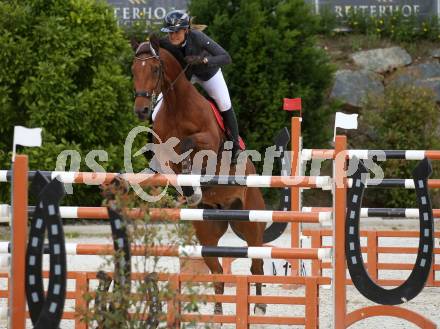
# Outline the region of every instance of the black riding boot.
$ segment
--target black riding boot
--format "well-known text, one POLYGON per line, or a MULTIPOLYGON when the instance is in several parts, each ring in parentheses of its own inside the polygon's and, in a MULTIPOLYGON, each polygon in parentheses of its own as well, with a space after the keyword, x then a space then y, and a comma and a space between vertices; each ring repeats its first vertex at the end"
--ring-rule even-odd
POLYGON ((242 151, 239 144, 239 134, 237 120, 232 106, 229 110, 220 112, 223 118, 223 119, 228 137, 232 140, 233 144, 231 164, 236 164, 239 156, 242 151))

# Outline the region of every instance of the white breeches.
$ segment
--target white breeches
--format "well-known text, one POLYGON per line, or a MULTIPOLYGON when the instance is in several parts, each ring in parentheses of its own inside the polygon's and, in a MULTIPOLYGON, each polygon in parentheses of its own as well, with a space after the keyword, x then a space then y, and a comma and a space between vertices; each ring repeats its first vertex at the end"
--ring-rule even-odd
MULTIPOLYGON (((201 80, 195 76, 192 76, 191 83, 195 84, 195 83, 199 84, 216 103, 220 111, 227 111, 232 107, 229 92, 221 70, 221 69, 210 79, 206 81, 201 80)), ((152 116, 153 122, 162 104, 162 92, 158 97, 160 100, 154 108, 152 116)))

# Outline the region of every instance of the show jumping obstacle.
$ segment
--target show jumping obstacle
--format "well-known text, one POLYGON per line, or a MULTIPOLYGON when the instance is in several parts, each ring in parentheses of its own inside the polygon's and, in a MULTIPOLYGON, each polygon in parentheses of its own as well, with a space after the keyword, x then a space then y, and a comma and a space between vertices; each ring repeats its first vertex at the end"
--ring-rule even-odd
MULTIPOLYGON (((248 328, 252 324, 303 325, 307 328, 317 328, 319 324, 319 285, 332 283, 334 312, 333 317, 333 328, 344 328, 367 317, 385 315, 403 318, 423 328, 436 328, 435 323, 412 311, 393 305, 381 305, 363 308, 347 314, 346 301, 346 248, 353 266, 358 264, 360 252, 358 242, 354 241, 355 249, 351 249, 350 229, 346 232, 345 222, 353 219, 372 214, 382 214, 418 217, 412 209, 361 209, 361 193, 351 188, 351 195, 347 201, 347 191, 349 180, 345 177, 346 159, 355 155, 356 151, 346 151, 346 137, 336 136, 335 150, 313 150, 305 152, 313 157, 334 159, 334 178, 311 178, 300 176, 304 152, 300 152, 300 118, 292 118, 292 179, 255 176, 244 177, 241 181, 252 186, 273 186, 282 187, 291 186, 292 206, 290 211, 285 213, 273 211, 222 211, 186 209, 154 209, 151 213, 152 220, 161 220, 165 217, 171 221, 186 220, 233 220, 275 222, 291 222, 291 248, 249 247, 163 247, 153 251, 165 256, 224 256, 258 258, 277 258, 288 259, 292 264, 292 273, 300 270, 299 260, 310 258, 312 262, 312 276, 300 277, 249 276, 241 275, 201 275, 179 274, 159 275, 159 280, 168 281, 178 292, 183 282, 217 282, 232 283, 236 285, 236 296, 213 295, 200 296, 211 302, 236 303, 236 316, 183 314, 179 319, 180 312, 174 301, 168 301, 167 323, 175 328, 180 327, 180 322, 192 321, 218 323, 234 323, 237 329, 248 328), (301 222, 327 222, 333 217, 333 231, 318 231, 321 244, 323 235, 332 233, 334 244, 331 248, 320 245, 316 248, 316 241, 312 241, 312 248, 301 248, 300 241, 301 227, 301 222), (252 283, 300 284, 305 286, 305 295, 301 297, 275 296, 251 296, 248 286, 252 283), (304 317, 278 317, 249 315, 250 303, 268 303, 305 306, 304 317), (328 188, 330 183, 333 190, 333 208, 300 208, 300 188, 328 188), (332 280, 321 275, 315 276, 316 269, 313 265, 327 254, 324 249, 333 251, 332 280), (354 217, 350 219, 350 207, 354 207, 354 217), (358 195, 355 203, 352 195, 358 195), (338 153, 346 156, 337 157, 338 153)), ((28 180, 37 174, 27 171, 27 157, 18 155, 12 171, 1 171, 0 181, 13 181, 12 188, 13 201, 11 222, 12 234, 12 243, 1 243, 0 250, 5 253, 12 251, 11 278, 9 276, 10 323, 14 329, 24 329, 25 309, 25 291, 24 282, 30 284, 29 277, 25 275, 25 264, 30 264, 31 260, 25 258, 25 251, 28 213, 33 215, 34 225, 43 229, 38 219, 39 208, 29 207, 27 202, 28 180)), ((117 214, 111 215, 107 209, 74 207, 59 208, 47 206, 43 217, 85 217, 110 218, 115 245, 126 248, 126 255, 136 255, 136 247, 130 249, 115 232, 117 214)), ((53 294, 38 300, 39 310, 34 317, 43 324, 43 315, 54 314, 61 308, 49 303, 62 288, 55 280, 57 269, 55 265, 63 259, 55 259, 49 273, 43 272, 42 276, 49 276, 49 289, 53 294)), ((66 272, 66 278, 75 279, 76 292, 66 292, 67 298, 74 298, 77 307, 87 307, 81 297, 88 289, 90 280, 96 280, 96 273, 80 272, 66 272)), ((49 185, 59 175, 64 183, 82 183, 99 179, 108 181, 118 174, 99 174, 42 172, 49 185)), ((417 187, 418 199, 421 203, 422 219, 431 218, 429 206, 427 191, 428 184, 426 169, 424 179, 415 179, 411 184, 402 180, 385 183, 391 186, 417 187), (424 181, 424 194, 420 195, 420 180, 424 181)), ((66 254, 95 254, 100 251, 112 252, 113 246, 95 246, 76 244, 65 244, 66 254)), ((46 250, 53 257, 60 241, 55 239, 62 231, 62 226, 49 231, 49 245, 45 246, 40 238, 35 244, 39 258, 46 250)), ((391 156, 411 159, 425 155, 433 159, 440 159, 440 151, 385 151, 391 156)), ((173 183, 187 186, 204 185, 202 177, 178 176, 170 177, 173 183)), ((164 176, 127 176, 128 179, 142 184, 166 184, 164 176)), ((418 254, 426 252, 426 257, 417 260, 418 267, 428 267, 428 256, 433 251, 428 241, 423 240, 418 254)), ((404 296, 397 291, 395 300, 387 304, 395 304, 413 296, 404 296)), ((75 318, 75 328, 86 328, 85 324, 75 318)), ((425 238, 433 239, 433 231, 424 229, 425 238)), ((141 216, 142 212, 138 209, 130 209, 131 213, 141 216)), ((65 312, 65 318, 74 319, 73 312, 65 312)), ((373 263, 368 252, 368 272, 373 263)), ((182 293, 182 302, 190 297, 182 293)), ((228 183, 235 184, 237 180, 227 179, 228 183)), ((359 188, 357 181, 354 177, 354 187, 359 188)), ((435 181, 431 179, 431 186, 437 186, 435 181)), ((388 292, 380 291, 380 297, 388 292)), ((366 154, 362 150, 360 158, 366 154)), ((37 295, 42 296, 39 288, 37 295)), ((34 240, 29 240, 31 247, 34 240)))
MULTIPOLYGON (((248 296, 244 310, 248 310, 250 302, 256 302, 257 297, 259 302, 293 303, 303 302, 307 309, 307 316, 302 319, 297 317, 284 318, 276 317, 250 317, 247 311, 244 322, 240 325, 237 321, 237 327, 246 327, 251 323, 273 323, 296 324, 316 323, 317 315, 317 288, 320 280, 313 279, 277 278, 273 279, 262 277, 237 277, 225 276, 216 275, 207 277, 200 277, 201 281, 218 282, 236 282, 239 296, 248 296), (249 288, 244 286, 251 282, 260 283, 280 282, 288 284, 300 283, 307 284, 307 298, 299 299, 286 298, 270 296, 249 296, 249 288)), ((327 254, 327 250, 323 250, 299 248, 295 249, 290 248, 246 247, 192 247, 169 248, 155 248, 154 253, 163 256, 224 256, 258 258, 312 258, 310 259, 321 258, 327 254)), ((86 246, 65 244, 66 254, 95 254, 112 250, 112 246, 86 246)), ((181 321, 194 319, 200 321, 231 323, 231 316, 205 316, 199 317, 195 315, 191 316, 185 315, 181 321)), ((2 246, 4 251, 12 249, 13 266, 17 268, 17 264, 14 260, 19 250, 13 245, 10 249, 8 243, 2 246)), ((60 212, 58 207, 44 204, 47 214, 55 214, 59 217, 60 212)), ((40 245, 41 255, 47 250, 52 256, 57 247, 40 245)), ((211 296, 211 300, 218 302, 226 302, 231 300, 225 296, 211 296)), ((20 229, 17 220, 14 215, 12 222, 14 232, 20 229)), ((17 156, 15 166, 26 160, 23 156, 17 156)), ((188 276, 178 276, 179 282, 188 281, 188 276)), ((266 221, 271 212, 263 212, 266 221)), ((43 313, 40 308, 37 324, 41 317, 43 313)), ((14 190, 20 188, 16 184, 12 184, 14 190)), ((13 214, 17 203, 14 199, 13 208, 13 214)), ((172 318, 167 322, 175 323, 176 319, 172 318)), ((29 209, 27 205, 23 205, 26 213, 29 209)), ((23 171, 22 176, 29 177, 27 173, 23 171)), ((36 213, 40 208, 31 208, 36 213)), ((27 180, 22 182, 26 189, 27 180)), ((255 213, 248 212, 248 218, 251 213, 253 218, 255 213)), ((43 226, 37 220, 35 225, 43 226)), ((57 179, 51 181, 61 184, 57 179)), ((29 239, 32 246, 34 239, 29 239)), ((82 328, 80 323, 76 326, 82 328)), ((307 214, 303 217, 307 217, 311 214, 307 214)), ((136 255, 135 249, 132 255, 136 255)), ((52 270, 49 276, 53 276, 52 270)), ((309 185, 306 180, 305 186, 309 185)), ((55 307, 54 311, 60 309, 55 307)), ((14 175, 18 174, 14 170, 14 175)), ((13 281, 14 277, 9 280, 13 281)))
MULTIPOLYGON (((331 209, 326 211, 314 211, 309 213, 294 211, 248 210, 225 210, 203 209, 185 209, 150 208, 147 212, 140 209, 133 208, 124 210, 128 217, 142 219, 148 214, 151 221, 156 222, 166 221, 170 222, 189 221, 198 221, 215 220, 224 221, 233 218, 237 221, 264 222, 270 223, 273 222, 281 222, 286 223, 293 222, 316 223, 326 223, 331 221, 331 209)), ((66 207, 60 206, 60 218, 71 219, 109 219, 108 210, 106 207, 74 207, 70 206, 66 207)), ((0 222, 9 222, 11 216, 10 209, 10 205, 0 205, 0 222)), ((28 206, 28 214, 32 217, 35 211, 35 206, 28 206)))

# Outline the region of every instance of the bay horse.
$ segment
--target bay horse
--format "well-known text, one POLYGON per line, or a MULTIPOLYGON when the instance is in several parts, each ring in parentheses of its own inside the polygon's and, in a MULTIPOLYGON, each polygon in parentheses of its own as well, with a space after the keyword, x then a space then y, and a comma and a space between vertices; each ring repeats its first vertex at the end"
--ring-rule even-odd
MULTIPOLYGON (((173 137, 180 139, 180 143, 176 148, 176 153, 181 154, 193 149, 188 159, 190 162, 198 151, 209 150, 219 154, 227 138, 217 122, 210 104, 187 79, 184 73, 184 69, 172 54, 159 46, 159 38, 151 36, 149 42, 144 42, 137 46, 132 65, 135 95, 134 110, 140 119, 144 119, 145 110, 154 106, 154 95, 163 94, 162 106, 155 118, 153 125, 153 130, 162 141, 166 141, 173 137)), ((260 188, 249 188, 245 186, 218 186, 202 187, 201 199, 199 204, 199 208, 262 210, 266 208, 260 188)), ((219 240, 227 230, 228 224, 247 242, 248 246, 262 246, 266 223, 231 221, 198 221, 192 223, 194 227, 196 236, 203 246, 217 246, 219 240)), ((212 274, 222 274, 223 270, 218 258, 207 256, 204 260, 212 274)), ((191 165, 185 162, 177 164, 170 164, 175 173, 191 174, 191 165)), ((251 270, 252 275, 263 275, 263 259, 252 259, 251 270)), ((253 175, 257 172, 252 162, 246 157, 245 170, 244 175, 253 175)), ((224 294, 224 283, 214 283, 215 294, 224 294)), ((256 304, 254 309, 255 313, 264 314, 266 309, 266 304, 256 304)), ((222 303, 216 303, 214 309, 215 314, 222 314, 222 303)), ((261 284, 256 284, 256 294, 261 296, 262 290, 261 284)), ((220 165, 220 158, 215 165, 216 175, 219 175, 220 165)), ((194 196, 185 189, 184 195, 190 198, 194 196)), ((230 175, 234 174, 236 166, 232 166, 229 171, 230 175)))

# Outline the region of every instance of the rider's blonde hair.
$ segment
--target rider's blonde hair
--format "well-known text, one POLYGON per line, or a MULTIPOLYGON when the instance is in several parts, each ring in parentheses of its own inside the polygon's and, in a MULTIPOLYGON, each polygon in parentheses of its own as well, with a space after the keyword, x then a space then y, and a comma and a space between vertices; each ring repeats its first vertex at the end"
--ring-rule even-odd
POLYGON ((206 29, 207 27, 207 25, 199 24, 194 24, 193 22, 195 18, 196 17, 191 17, 190 20, 190 29, 199 30, 197 31, 202 31, 206 29))

